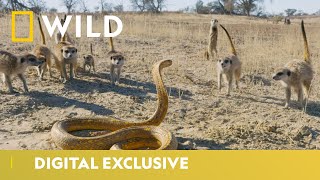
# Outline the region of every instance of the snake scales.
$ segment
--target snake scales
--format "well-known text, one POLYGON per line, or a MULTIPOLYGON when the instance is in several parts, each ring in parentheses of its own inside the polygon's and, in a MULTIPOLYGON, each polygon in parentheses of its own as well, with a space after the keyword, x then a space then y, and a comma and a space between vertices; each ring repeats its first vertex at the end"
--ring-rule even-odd
POLYGON ((163 68, 171 66, 172 62, 171 60, 164 60, 154 64, 152 72, 153 78, 156 86, 158 99, 157 102, 157 108, 154 114, 148 120, 138 121, 129 121, 117 119, 112 117, 96 118, 76 118, 59 121, 55 123, 51 130, 51 136, 56 145, 63 149, 80 150, 95 150, 118 149, 144 149, 149 148, 161 150, 170 150, 177 149, 177 141, 172 133, 160 127, 158 127, 166 116, 168 107, 168 97, 167 92, 162 80, 161 72, 163 68), (85 130, 109 131, 109 133, 92 137, 83 137, 72 135, 71 132, 85 130))

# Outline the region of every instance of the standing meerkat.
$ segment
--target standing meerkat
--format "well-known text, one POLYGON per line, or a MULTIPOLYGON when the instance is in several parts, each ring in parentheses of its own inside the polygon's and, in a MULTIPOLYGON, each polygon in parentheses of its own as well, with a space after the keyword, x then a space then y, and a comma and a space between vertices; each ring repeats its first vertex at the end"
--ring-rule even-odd
POLYGON ((227 94, 229 97, 232 88, 233 78, 235 78, 236 86, 237 90, 239 87, 239 83, 241 76, 241 66, 242 64, 237 56, 237 53, 235 49, 234 45, 230 36, 228 32, 225 28, 224 26, 220 25, 225 32, 227 36, 230 43, 231 49, 231 55, 226 57, 222 59, 219 59, 217 63, 218 86, 219 91, 221 91, 221 85, 222 77, 224 76, 228 83, 228 87, 227 94))
MULTIPOLYGON (((111 63, 110 69, 111 79, 112 84, 114 85, 116 81, 119 83, 120 83, 120 78, 121 70, 125 62, 125 60, 124 56, 120 53, 116 51, 115 50, 113 43, 113 40, 111 36, 109 39, 110 48, 110 52, 109 50, 108 55, 110 57, 111 63)), ((110 34, 112 30, 111 28, 111 24, 109 21, 109 30, 110 34)))
POLYGON ((298 96, 298 100, 301 106, 303 106, 304 96, 307 97, 309 93, 311 85, 314 75, 313 67, 312 67, 307 39, 304 25, 304 21, 302 21, 301 24, 301 29, 303 37, 304 43, 304 60, 294 60, 288 63, 282 68, 281 68, 273 75, 273 79, 277 81, 280 81, 283 86, 285 87, 286 99, 285 108, 288 108, 289 106, 290 101, 291 97, 291 88, 293 88, 295 92, 296 92, 298 96))
POLYGON ((39 66, 43 64, 43 61, 40 61, 35 55, 28 53, 24 55, 19 55, 17 56, 11 53, 4 51, 0 51, 0 71, 3 75, 3 81, 6 85, 7 86, 10 93, 17 93, 12 86, 11 77, 16 74, 23 83, 24 89, 25 92, 29 92, 29 91, 24 74, 25 70, 30 66, 39 66))
POLYGON ((56 45, 55 46, 54 57, 56 66, 57 68, 60 72, 62 82, 66 82, 68 79, 66 68, 67 64, 71 65, 70 66, 70 79, 73 79, 75 75, 75 73, 77 66, 78 51, 76 47, 71 43, 67 41, 65 41, 66 37, 65 35, 62 39, 63 40, 56 45))
POLYGON ((85 72, 86 70, 87 65, 89 68, 89 73, 91 72, 91 68, 92 68, 94 73, 96 72, 95 67, 95 61, 93 55, 93 50, 92 43, 90 43, 90 50, 91 54, 87 55, 85 55, 83 56, 84 60, 83 68, 85 72))
POLYGON ((51 65, 51 61, 52 53, 50 49, 46 46, 46 42, 44 33, 42 27, 41 22, 39 17, 38 16, 38 20, 41 36, 41 38, 42 44, 40 44, 36 45, 34 49, 32 50, 32 54, 33 54, 40 60, 44 62, 43 64, 37 67, 38 75, 40 80, 43 80, 44 73, 48 70, 49 70, 50 77, 52 77, 51 65))
POLYGON ((217 54, 217 46, 218 30, 218 20, 216 19, 212 19, 209 33, 209 37, 208 39, 209 41, 207 49, 205 53, 205 58, 208 60, 211 58, 209 57, 214 58, 214 52, 216 56, 217 54))

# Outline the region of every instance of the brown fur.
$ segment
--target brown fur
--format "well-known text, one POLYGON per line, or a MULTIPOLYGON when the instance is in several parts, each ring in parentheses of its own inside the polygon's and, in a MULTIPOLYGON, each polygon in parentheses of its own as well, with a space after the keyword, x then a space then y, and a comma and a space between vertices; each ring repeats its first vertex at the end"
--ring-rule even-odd
POLYGON ((281 82, 281 84, 285 87, 286 93, 286 101, 285 108, 288 108, 289 106, 290 101, 291 97, 291 89, 293 88, 295 92, 296 92, 298 96, 298 100, 301 106, 303 106, 304 96, 307 97, 309 93, 314 74, 313 68, 311 63, 309 49, 305 30, 304 26, 304 22, 302 20, 301 24, 301 28, 304 41, 304 60, 294 60, 288 63, 282 68, 281 68, 273 75, 273 79, 281 82))
POLYGON ((211 56, 212 59, 214 56, 214 52, 217 56, 217 46, 218 30, 218 20, 214 19, 212 19, 211 22, 210 30, 209 35, 209 41, 207 49, 205 53, 205 57, 208 61, 209 60, 211 56))
POLYGON ((11 53, 4 51, 0 51, 0 71, 3 75, 3 80, 4 82, 7 86, 10 93, 16 93, 16 92, 13 87, 12 84, 11 80, 12 76, 17 75, 19 78, 23 83, 24 88, 25 92, 29 91, 24 74, 25 70, 30 66, 38 66, 44 63, 37 58, 37 57, 32 54, 29 53, 24 55, 17 56, 11 53))
POLYGON ((54 50, 55 56, 54 54, 55 63, 57 68, 60 72, 62 82, 64 82, 69 79, 68 78, 66 68, 67 64, 70 64, 70 79, 73 79, 75 75, 75 73, 77 66, 77 51, 76 47, 69 42, 64 41, 60 41, 55 47, 55 52, 54 50))
MULTIPOLYGON (((110 50, 108 53, 109 58, 110 56, 111 63, 110 67, 111 81, 113 85, 114 85, 116 81, 119 83, 120 79, 121 70, 125 62, 125 59, 122 53, 116 51, 113 44, 113 40, 111 36, 109 39, 110 50), (116 72, 115 70, 117 70, 117 74, 116 72)), ((109 24, 109 32, 112 32, 112 29, 110 21, 109 24)))
POLYGON ((232 88, 233 78, 235 78, 236 82, 236 88, 239 88, 239 83, 241 76, 241 68, 242 64, 237 56, 237 53, 234 46, 231 38, 228 32, 224 27, 225 26, 220 25, 226 33, 230 42, 231 50, 232 55, 229 56, 218 60, 217 65, 218 84, 218 88, 220 92, 221 90, 221 85, 222 77, 224 76, 228 83, 228 88, 227 95, 231 95, 230 94, 232 88))
POLYGON ((38 71, 38 73, 40 80, 42 80, 44 75, 48 69, 49 71, 50 77, 52 77, 51 64, 52 64, 51 61, 52 53, 50 49, 46 46, 45 36, 43 32, 42 26, 40 20, 40 19, 38 16, 38 20, 41 36, 42 44, 40 44, 36 45, 32 52, 38 59, 44 61, 44 63, 40 66, 36 67, 38 71))

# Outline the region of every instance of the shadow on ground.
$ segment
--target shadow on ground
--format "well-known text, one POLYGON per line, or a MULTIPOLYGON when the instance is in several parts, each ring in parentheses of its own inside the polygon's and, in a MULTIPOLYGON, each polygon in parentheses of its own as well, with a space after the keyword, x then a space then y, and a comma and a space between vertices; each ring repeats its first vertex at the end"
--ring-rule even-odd
POLYGON ((35 91, 28 94, 30 98, 28 103, 28 107, 34 106, 36 107, 42 105, 49 107, 53 107, 66 108, 71 106, 75 106, 77 108, 81 108, 93 112, 97 115, 110 115, 114 114, 112 110, 106 109, 105 107, 97 105, 96 104, 83 102, 73 99, 66 98, 55 94, 53 94, 46 92, 39 92, 35 91))

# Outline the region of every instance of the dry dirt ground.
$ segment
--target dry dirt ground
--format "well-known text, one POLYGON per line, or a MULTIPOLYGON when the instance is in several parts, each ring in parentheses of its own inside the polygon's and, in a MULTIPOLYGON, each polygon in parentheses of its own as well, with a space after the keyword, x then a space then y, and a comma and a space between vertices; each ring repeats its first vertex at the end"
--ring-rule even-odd
MULTIPOLYGON (((50 129, 55 122, 67 118, 85 116, 112 116, 128 120, 141 120, 150 117, 155 109, 156 93, 150 72, 153 63, 166 58, 172 58, 174 63, 164 71, 164 81, 170 96, 169 109, 165 122, 161 125, 173 132, 181 144, 180 149, 210 149, 214 150, 233 149, 320 149, 320 105, 319 76, 316 76, 306 114, 298 109, 295 95, 291 109, 284 109, 284 89, 276 82, 272 81, 272 74, 275 68, 294 58, 301 58, 303 45, 299 27, 299 19, 293 20, 293 25, 285 26, 281 24, 275 25, 268 21, 244 17, 218 16, 219 22, 228 28, 244 65, 243 73, 239 90, 235 90, 230 97, 225 96, 225 87, 220 94, 217 89, 216 75, 213 61, 204 61, 203 54, 206 45, 207 35, 211 16, 175 14, 166 14, 157 16, 149 15, 119 14, 124 23, 124 32, 115 39, 115 47, 125 53, 127 60, 123 70, 120 85, 112 86, 110 82, 109 61, 105 55, 108 51, 107 39, 102 38, 96 39, 80 38, 75 40, 80 52, 79 64, 83 63, 81 56, 89 52, 87 41, 91 42, 96 48, 94 52, 97 64, 97 74, 84 73, 81 69, 78 78, 65 84, 59 83, 57 70, 54 68, 54 78, 50 79, 47 73, 43 82, 37 81, 35 69, 30 69, 26 72, 30 93, 23 93, 21 83, 16 77, 13 82, 20 94, 11 95, 6 93, 6 87, 1 82, 0 105, 0 149, 57 149, 50 137, 50 129)), ((306 25, 315 71, 319 71, 320 40, 318 18, 306 18, 306 25)), ((11 43, 10 38, 10 17, 0 18, 8 27, 0 28, 0 49, 17 53, 21 53, 31 50, 35 43, 11 43)), ((219 29, 219 51, 222 55, 228 53, 229 47, 225 34, 219 29)), ((36 33, 35 42, 39 41, 38 33, 36 33)), ((54 41, 48 38, 51 48, 54 41)))

